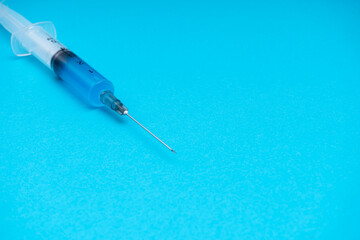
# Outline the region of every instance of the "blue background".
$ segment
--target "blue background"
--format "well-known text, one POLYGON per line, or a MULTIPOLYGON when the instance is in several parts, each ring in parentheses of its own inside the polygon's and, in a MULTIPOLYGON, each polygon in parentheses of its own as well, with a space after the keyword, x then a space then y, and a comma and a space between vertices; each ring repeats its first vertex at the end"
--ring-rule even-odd
POLYGON ((13 55, 10 46, 10 34, 0 28, 1 83, 0 94, 0 239, 315 239, 360 239, 360 122, 360 3, 356 1, 260 1, 120 1, 106 0, 18 1, 8 0, 7 4, 33 22, 51 20, 56 25, 59 40, 115 84, 117 96, 129 107, 130 113, 177 151, 175 155, 162 146, 129 119, 119 117, 106 110, 89 108, 70 93, 56 76, 33 57, 18 58, 13 55))

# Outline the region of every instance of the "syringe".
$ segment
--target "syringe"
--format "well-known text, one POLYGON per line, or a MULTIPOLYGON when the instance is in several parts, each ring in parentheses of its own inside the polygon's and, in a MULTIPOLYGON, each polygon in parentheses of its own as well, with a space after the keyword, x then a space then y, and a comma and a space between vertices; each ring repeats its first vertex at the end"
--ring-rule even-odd
POLYGON ((114 85, 86 63, 57 40, 55 26, 50 22, 41 22, 33 24, 15 11, 0 3, 0 24, 12 34, 11 39, 11 46, 15 55, 22 56, 34 55, 39 60, 52 70, 75 92, 86 102, 92 106, 97 107, 101 107, 105 105, 119 114, 128 116, 170 150, 175 153, 176 152, 131 116, 123 103, 114 96, 114 85))

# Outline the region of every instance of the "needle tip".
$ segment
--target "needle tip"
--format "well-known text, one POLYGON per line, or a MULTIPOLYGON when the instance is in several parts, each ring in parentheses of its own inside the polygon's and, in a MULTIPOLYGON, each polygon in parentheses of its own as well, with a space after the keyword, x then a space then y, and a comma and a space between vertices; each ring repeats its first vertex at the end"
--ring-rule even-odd
POLYGON ((123 114, 123 115, 127 115, 128 116, 135 122, 150 134, 154 137, 165 146, 174 153, 177 153, 166 144, 151 132, 140 123, 130 115, 129 114, 126 110, 123 114))

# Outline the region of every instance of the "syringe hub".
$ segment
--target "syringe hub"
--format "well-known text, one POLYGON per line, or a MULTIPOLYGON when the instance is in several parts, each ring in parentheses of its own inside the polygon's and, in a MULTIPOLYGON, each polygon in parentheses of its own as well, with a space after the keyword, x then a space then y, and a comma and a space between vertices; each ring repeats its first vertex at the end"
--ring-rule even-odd
POLYGON ((115 97, 111 91, 105 91, 100 95, 100 99, 103 104, 107 106, 111 109, 115 111, 121 115, 123 115, 128 113, 128 109, 127 108, 120 100, 115 97))

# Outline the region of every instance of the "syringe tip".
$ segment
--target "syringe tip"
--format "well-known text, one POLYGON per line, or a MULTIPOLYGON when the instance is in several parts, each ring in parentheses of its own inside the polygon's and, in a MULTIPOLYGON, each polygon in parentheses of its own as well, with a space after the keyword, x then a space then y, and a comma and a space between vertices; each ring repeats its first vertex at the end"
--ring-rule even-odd
POLYGON ((161 140, 155 135, 151 132, 145 127, 130 115, 129 114, 128 112, 127 112, 123 114, 128 116, 135 122, 150 134, 160 142, 166 147, 173 152, 176 153, 176 152, 165 143, 161 140))

